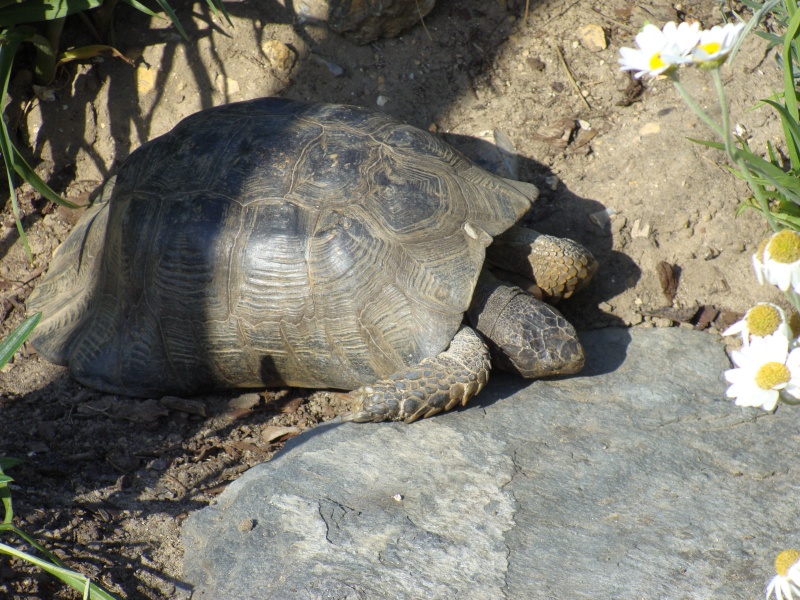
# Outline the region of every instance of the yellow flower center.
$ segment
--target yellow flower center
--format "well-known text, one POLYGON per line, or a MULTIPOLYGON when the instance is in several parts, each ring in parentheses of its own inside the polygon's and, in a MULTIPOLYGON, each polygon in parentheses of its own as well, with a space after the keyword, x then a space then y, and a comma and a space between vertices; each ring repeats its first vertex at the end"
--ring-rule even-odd
POLYGON ((755 336, 762 337, 773 334, 781 324, 783 320, 777 308, 769 304, 759 304, 749 310, 746 317, 746 323, 750 334, 755 336))
POLYGON ((791 378, 791 373, 785 364, 777 362, 769 362, 760 367, 755 376, 755 382, 761 389, 768 390, 774 389, 778 385, 787 383, 791 378))
POLYGON ((790 264, 800 260, 800 234, 789 230, 784 230, 773 235, 767 245, 767 249, 772 259, 779 263, 790 264))
POLYGON ((661 58, 661 53, 657 51, 650 59, 649 64, 650 70, 654 70, 662 68, 666 65, 661 58))
POLYGON ((698 47, 704 51, 710 56, 719 51, 722 47, 720 43, 716 42, 708 42, 710 43, 698 45, 698 47))
POLYGON ((775 560, 775 567, 776 573, 782 577, 786 577, 789 569, 800 560, 800 551, 793 549, 785 550, 778 554, 775 560))

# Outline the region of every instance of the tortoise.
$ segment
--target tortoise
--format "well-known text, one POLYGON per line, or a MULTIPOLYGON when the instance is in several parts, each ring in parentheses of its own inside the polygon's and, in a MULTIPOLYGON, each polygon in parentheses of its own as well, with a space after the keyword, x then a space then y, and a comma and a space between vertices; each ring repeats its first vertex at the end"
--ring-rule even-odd
POLYGON ((196 394, 218 389, 281 386, 346 390, 353 411, 345 418, 356 421, 413 420, 464 404, 486 385, 491 363, 526 377, 576 373, 585 360, 574 329, 553 306, 494 276, 483 263, 533 279, 548 299, 567 297, 587 283, 598 265, 590 253, 574 242, 548 236, 516 225, 539 193, 532 184, 504 179, 481 169, 436 136, 374 111, 347 105, 317 105, 276 98, 263 98, 202 110, 135 150, 107 183, 54 256, 47 275, 30 296, 27 309, 44 313, 31 341, 48 361, 68 366, 72 376, 84 385, 109 393, 141 397, 196 394))

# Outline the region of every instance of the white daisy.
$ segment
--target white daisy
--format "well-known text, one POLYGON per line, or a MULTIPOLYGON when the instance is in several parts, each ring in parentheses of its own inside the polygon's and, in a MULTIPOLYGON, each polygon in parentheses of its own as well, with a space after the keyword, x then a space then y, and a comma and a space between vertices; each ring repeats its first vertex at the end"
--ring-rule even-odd
POLYGON ((759 303, 746 312, 743 319, 732 325, 723 332, 723 336, 742 334, 743 345, 748 345, 752 339, 777 334, 782 335, 790 339, 794 337, 790 323, 784 310, 775 304, 767 303, 759 303))
POLYGON ((772 579, 767 588, 766 593, 766 597, 768 600, 773 593, 777 600, 794 600, 793 593, 800 594, 800 552, 794 549, 790 549, 779 553, 775 560, 775 568, 777 575, 772 579))
POLYGON ((735 405, 749 407, 760 407, 768 412, 775 409, 781 393, 794 400, 800 398, 800 349, 796 349, 789 353, 789 339, 779 334, 760 338, 754 338, 749 345, 743 346, 741 350, 732 352, 732 359, 736 368, 725 371, 725 379, 731 384, 726 393, 728 397, 735 398, 735 405))
POLYGON ((729 23, 724 26, 715 26, 708 30, 701 31, 699 42, 692 52, 692 60, 700 66, 711 68, 719 67, 725 60, 737 41, 745 25, 744 23, 733 24, 729 23))
POLYGON ((777 286, 782 291, 787 292, 790 287, 796 292, 800 293, 800 233, 789 230, 784 230, 772 235, 763 252, 763 276, 766 281, 777 286))
POLYGON ((670 41, 662 31, 652 24, 648 24, 634 37, 639 49, 624 47, 620 49, 621 57, 618 61, 622 70, 636 71, 635 75, 637 79, 646 74, 651 77, 655 77, 675 67, 675 63, 666 61, 662 57, 662 51, 667 48, 670 41))
POLYGON ((661 31, 667 39, 667 43, 665 47, 662 51, 662 60, 675 64, 692 63, 691 55, 692 51, 697 45, 700 39, 700 25, 698 21, 691 24, 684 22, 677 25, 673 22, 667 22, 661 31))
POLYGON ((770 240, 766 239, 761 242, 752 256, 752 260, 755 273, 759 285, 763 285, 765 283, 764 268, 764 251, 770 240))

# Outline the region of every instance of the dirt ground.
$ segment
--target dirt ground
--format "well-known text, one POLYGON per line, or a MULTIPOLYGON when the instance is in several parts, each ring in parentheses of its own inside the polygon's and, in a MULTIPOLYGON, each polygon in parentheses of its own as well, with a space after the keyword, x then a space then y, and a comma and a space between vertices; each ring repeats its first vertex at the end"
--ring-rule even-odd
MULTIPOLYGON (((167 20, 150 20, 121 3, 117 11, 117 47, 131 62, 110 58, 66 65, 51 88, 34 95, 29 55, 19 56, 6 113, 10 128, 40 175, 69 199, 81 203, 141 143, 165 132, 186 116, 205 107, 272 94, 310 101, 353 103, 375 108, 437 133, 480 163, 497 164, 490 137, 499 128, 511 139, 520 157, 519 178, 537 184, 542 193, 527 222, 543 232, 575 238, 592 250, 602 266, 588 290, 559 307, 580 330, 616 325, 700 327, 714 334, 757 301, 777 299, 770 289, 756 286, 749 256, 768 230, 755 212, 734 219, 735 208, 747 195, 747 187, 730 175, 720 152, 690 143, 687 138, 710 138, 710 132, 684 105, 668 80, 637 84, 618 70, 617 57, 644 23, 695 18, 707 28, 724 20, 717 1, 705 0, 674 5, 651 0, 636 4, 616 0, 531 2, 527 20, 520 0, 441 0, 423 22, 399 37, 360 46, 293 16, 291 1, 227 1, 234 28, 212 17, 204 2, 173 2, 191 40, 186 44, 167 20), (589 25, 602 27, 607 49, 593 47, 580 28, 589 25), (673 300, 663 291, 670 272, 676 285, 673 300)), ((26 459, 13 470, 15 511, 20 524, 76 567, 127 599, 189 597, 181 578, 182 551, 178 530, 187 514, 206 505, 247 468, 270 458, 286 438, 342 412, 328 392, 277 390, 181 399, 140 400, 101 394, 71 381, 64 369, 45 362, 27 345, 0 375, 0 454, 26 459)), ((26 261, 4 193, 0 218, 0 337, 22 322, 26 298, 80 213, 46 204, 26 184, 17 188, 35 261, 26 261)), ((780 73, 763 40, 749 38, 735 63, 723 71, 734 120, 755 149, 764 150, 767 140, 781 147, 779 122, 768 109, 747 110, 781 86, 780 73)), ((4 558, 0 560, 0 596, 10 598, 79 598, 44 576, 4 558)), ((683 83, 712 115, 719 116, 712 81, 703 72, 684 71, 683 83)), ((76 18, 65 27, 64 47, 92 43, 76 18)))

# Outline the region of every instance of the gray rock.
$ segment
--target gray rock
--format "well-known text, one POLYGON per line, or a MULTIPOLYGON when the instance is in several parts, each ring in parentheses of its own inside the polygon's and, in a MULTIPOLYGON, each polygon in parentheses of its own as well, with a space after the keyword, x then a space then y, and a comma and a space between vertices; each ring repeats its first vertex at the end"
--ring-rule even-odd
POLYGON ((735 407, 724 395, 723 371, 730 367, 721 342, 712 335, 676 329, 623 330, 610 328, 583 336, 589 362, 581 377, 530 383, 498 376, 468 408, 409 425, 328 424, 292 439, 274 460, 252 469, 226 489, 215 505, 190 515, 184 527, 185 579, 196 588, 193 598, 331 598, 607 599, 630 598, 762 598, 776 552, 797 544, 797 413, 783 408, 773 415, 735 407))

